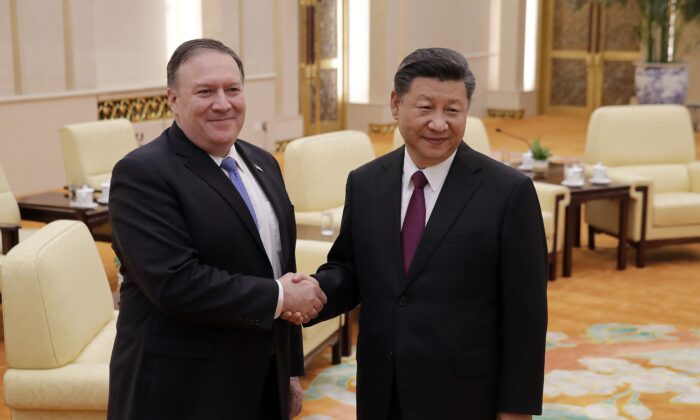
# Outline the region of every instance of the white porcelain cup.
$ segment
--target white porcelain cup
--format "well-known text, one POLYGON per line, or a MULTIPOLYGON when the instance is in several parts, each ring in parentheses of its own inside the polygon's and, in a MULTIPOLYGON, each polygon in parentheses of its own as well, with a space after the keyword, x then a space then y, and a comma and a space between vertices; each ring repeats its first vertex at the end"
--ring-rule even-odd
POLYGON ((595 180, 606 180, 607 178, 607 167, 601 163, 600 162, 593 166, 592 171, 592 178, 595 180))
POLYGON ((565 168, 565 178, 567 182, 572 183, 579 183, 583 181, 583 170, 580 166, 576 165, 572 165, 565 168))
POLYGON ((532 168, 533 166, 533 162, 532 153, 529 151, 522 154, 522 158, 521 165, 524 168, 532 168))
POLYGON ((93 197, 94 189, 87 186, 84 186, 76 190, 75 195, 75 201, 78 205, 85 206, 91 206, 93 203, 93 197))
POLYGON ((109 198, 110 185, 110 181, 106 181, 101 184, 101 190, 100 201, 103 203, 107 203, 109 198))

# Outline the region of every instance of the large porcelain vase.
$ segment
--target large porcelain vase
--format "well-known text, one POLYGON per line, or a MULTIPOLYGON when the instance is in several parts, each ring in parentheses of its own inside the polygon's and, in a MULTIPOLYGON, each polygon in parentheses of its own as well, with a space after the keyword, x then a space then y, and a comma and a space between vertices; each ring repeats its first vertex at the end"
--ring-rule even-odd
POLYGON ((689 63, 643 63, 639 62, 635 64, 635 91, 638 102, 642 104, 684 104, 688 93, 689 63))

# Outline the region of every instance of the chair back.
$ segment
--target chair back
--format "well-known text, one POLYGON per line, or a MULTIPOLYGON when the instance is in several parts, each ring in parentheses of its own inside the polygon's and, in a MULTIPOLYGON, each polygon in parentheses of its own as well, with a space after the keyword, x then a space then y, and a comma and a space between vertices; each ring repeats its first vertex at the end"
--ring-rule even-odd
POLYGON ((287 190, 296 212, 321 211, 343 205, 345 196, 345 186, 349 172, 358 167, 374 159, 375 155, 368 135, 360 131, 346 130, 304 137, 294 140, 287 145, 284 154, 284 176, 287 190))
MULTIPOLYGON (((464 136, 464 141, 473 149, 485 155, 490 155, 491 151, 488 135, 485 126, 480 118, 476 117, 468 116, 464 136)), ((394 130, 393 139, 393 148, 395 149, 404 144, 404 141, 398 128, 398 127, 394 130)))
POLYGON ((589 121, 584 156, 585 163, 594 164, 601 162, 608 166, 626 166, 633 165, 689 163, 695 159, 695 145, 691 119, 687 109, 679 105, 626 105, 622 106, 609 106, 601 107, 594 111, 589 121))
POLYGON ((21 221, 21 218, 18 204, 15 197, 10 188, 2 166, 0 166, 0 223, 13 224, 19 225, 21 221))
POLYGON ((84 224, 76 221, 60 220, 47 225, 12 249, 3 261, 0 278, 2 285, 6 356, 9 367, 16 369, 47 369, 61 367, 73 361, 87 345, 114 316, 113 303, 104 268, 92 237, 84 224))
POLYGON ((297 271, 299 272, 308 274, 315 273, 319 267, 327 261, 327 256, 333 243, 321 241, 298 239, 296 243, 296 251, 295 255, 296 259, 297 271))
POLYGON ((69 185, 87 185, 99 189, 102 183, 110 180, 112 170, 115 164, 128 153, 137 147, 133 125, 127 119, 115 119, 67 125, 60 130, 60 136, 67 181, 69 185))

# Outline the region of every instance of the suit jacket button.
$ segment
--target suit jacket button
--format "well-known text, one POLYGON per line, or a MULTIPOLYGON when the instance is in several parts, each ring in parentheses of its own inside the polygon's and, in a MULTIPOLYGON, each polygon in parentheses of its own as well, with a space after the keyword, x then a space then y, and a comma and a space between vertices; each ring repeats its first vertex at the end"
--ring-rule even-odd
POLYGON ((407 298, 404 296, 400 296, 398 300, 398 304, 401 306, 406 306, 407 302, 407 298))
POLYGON ((387 354, 387 358, 390 360, 392 360, 394 357, 394 353, 391 351, 390 350, 387 354))

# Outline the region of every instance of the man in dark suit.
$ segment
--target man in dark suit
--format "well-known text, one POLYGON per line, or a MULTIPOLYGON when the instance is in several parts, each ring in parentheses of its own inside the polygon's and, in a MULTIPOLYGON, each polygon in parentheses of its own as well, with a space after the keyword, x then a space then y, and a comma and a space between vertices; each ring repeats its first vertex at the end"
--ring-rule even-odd
POLYGON ((361 304, 357 350, 357 413, 359 419, 522 419, 541 412, 546 324, 546 244, 540 209, 532 181, 521 173, 475 151, 462 141, 475 81, 464 56, 446 48, 419 49, 403 59, 395 76, 395 89, 391 95, 391 108, 406 145, 349 173, 344 212, 339 235, 326 262, 315 275, 329 300, 317 320, 326 319, 361 304))
POLYGON ((122 265, 121 305, 111 362, 108 418, 113 419, 286 419, 300 412, 302 391, 296 376, 303 374, 303 357, 299 327, 277 318, 282 310, 295 310, 313 319, 326 299, 315 282, 292 283, 296 235, 293 208, 285 191, 279 167, 270 154, 238 138, 245 117, 244 78, 242 63, 236 53, 216 40, 201 39, 185 42, 173 54, 168 64, 168 99, 176 122, 154 141, 130 153, 115 166, 112 177, 109 214, 113 230, 113 245, 122 265))

